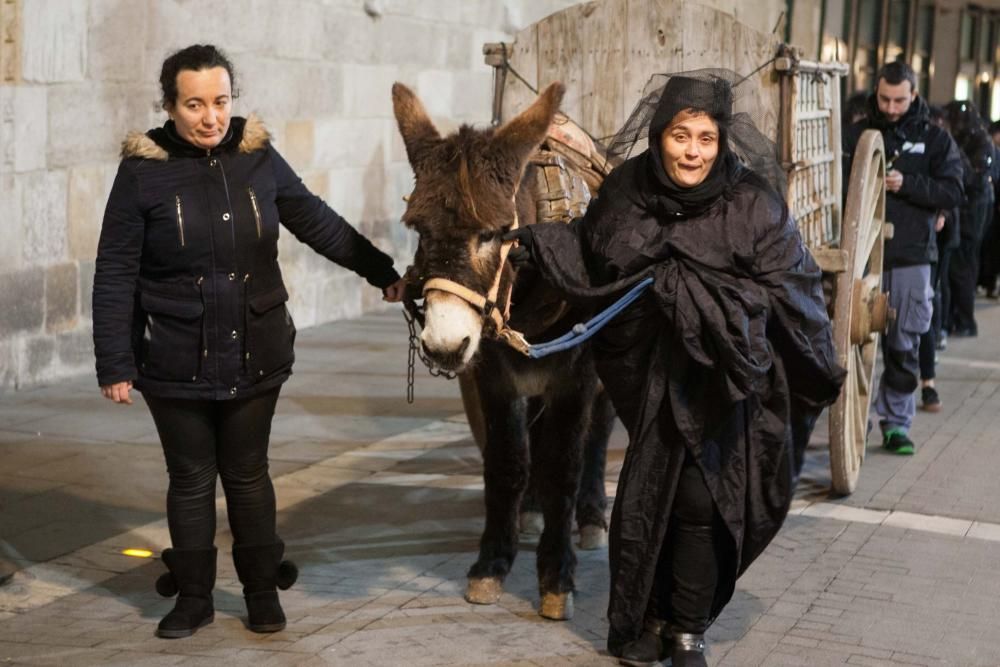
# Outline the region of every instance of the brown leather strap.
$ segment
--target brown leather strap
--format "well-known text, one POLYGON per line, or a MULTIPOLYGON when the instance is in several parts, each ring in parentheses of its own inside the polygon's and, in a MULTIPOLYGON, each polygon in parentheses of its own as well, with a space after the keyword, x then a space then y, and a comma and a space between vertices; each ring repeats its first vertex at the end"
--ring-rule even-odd
MULTIPOLYGON (((433 278, 426 281, 421 291, 426 298, 427 293, 435 290, 451 294, 464 300, 476 309, 485 317, 489 317, 494 323, 499 338, 518 351, 527 354, 528 344, 522 334, 509 328, 507 324, 510 314, 513 280, 508 285, 506 292, 503 313, 498 307, 497 299, 505 265, 510 251, 516 241, 504 241, 501 246, 499 263, 495 278, 486 297, 456 282, 443 278, 433 278)), ((514 218, 510 228, 511 232, 519 227, 519 217, 516 210, 516 191, 514 201, 515 207, 514 218)))
MULTIPOLYGON (((478 293, 450 280, 442 278, 431 278, 424 284, 423 293, 425 297, 429 291, 440 291, 449 293, 462 299, 474 307, 485 316, 487 312, 488 300, 478 293)), ((489 312, 489 316, 496 325, 498 331, 505 327, 503 316, 495 306, 489 312)))

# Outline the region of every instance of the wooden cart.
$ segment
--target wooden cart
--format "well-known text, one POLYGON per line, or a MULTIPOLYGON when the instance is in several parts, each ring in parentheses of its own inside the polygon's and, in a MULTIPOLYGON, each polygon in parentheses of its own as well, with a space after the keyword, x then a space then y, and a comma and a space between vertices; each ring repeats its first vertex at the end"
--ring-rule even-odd
POLYGON ((787 199, 804 240, 825 274, 838 357, 848 374, 841 396, 830 411, 830 456, 832 487, 840 495, 854 491, 864 455, 878 340, 891 315, 881 288, 883 245, 888 226, 885 222, 885 156, 880 134, 870 130, 863 135, 854 158, 844 206, 841 164, 840 80, 848 71, 842 63, 816 63, 803 60, 771 35, 762 34, 718 10, 683 0, 595 0, 558 12, 522 30, 511 43, 494 43, 483 46, 487 64, 494 67, 494 123, 513 117, 535 99, 535 92, 558 80, 568 87, 561 110, 595 137, 610 137, 625 121, 651 75, 720 66, 755 78, 757 83, 751 103, 760 130, 776 141, 788 179, 787 199))

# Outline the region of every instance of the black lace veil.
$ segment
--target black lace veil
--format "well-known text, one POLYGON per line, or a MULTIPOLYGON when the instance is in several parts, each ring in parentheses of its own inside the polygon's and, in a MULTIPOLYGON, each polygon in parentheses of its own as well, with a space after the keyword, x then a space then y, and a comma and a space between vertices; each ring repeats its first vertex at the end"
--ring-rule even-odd
POLYGON ((692 107, 707 112, 725 128, 729 148, 741 162, 762 177, 784 198, 787 188, 787 180, 779 160, 776 143, 757 128, 764 126, 765 111, 759 103, 759 96, 754 94, 757 83, 756 76, 744 77, 728 69, 712 68, 667 74, 654 74, 645 87, 641 98, 634 108, 623 126, 608 142, 608 154, 614 161, 622 161, 646 148, 651 127, 668 123, 676 111, 692 107))

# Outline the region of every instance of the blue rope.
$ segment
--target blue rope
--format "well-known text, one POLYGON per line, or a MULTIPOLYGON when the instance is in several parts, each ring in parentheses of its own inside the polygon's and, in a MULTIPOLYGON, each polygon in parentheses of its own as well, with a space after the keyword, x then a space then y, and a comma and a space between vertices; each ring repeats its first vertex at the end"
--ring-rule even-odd
POLYGON ((606 309, 602 311, 586 323, 578 323, 566 334, 548 342, 529 346, 529 357, 535 359, 572 348, 583 343, 594 335, 618 314, 638 298, 647 287, 654 282, 652 277, 647 277, 634 286, 627 293, 606 309))

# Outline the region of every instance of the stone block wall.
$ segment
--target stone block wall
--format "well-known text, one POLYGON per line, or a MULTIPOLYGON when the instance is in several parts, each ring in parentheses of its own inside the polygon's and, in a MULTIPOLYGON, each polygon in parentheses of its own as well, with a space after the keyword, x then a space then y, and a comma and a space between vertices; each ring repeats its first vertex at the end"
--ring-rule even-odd
MULTIPOLYGON (((444 130, 463 122, 486 124, 490 116, 491 70, 482 63, 481 44, 510 38, 519 28, 576 2, 572 0, 229 0, 217 4, 182 0, 0 0, 0 392, 93 370, 90 294, 103 209, 117 166, 118 145, 127 131, 161 125, 166 115, 157 108, 159 67, 166 54, 192 43, 214 43, 228 51, 238 70, 237 114, 257 113, 270 127, 279 148, 312 189, 395 258, 401 270, 413 253, 414 239, 397 223, 413 179, 391 113, 390 86, 398 80, 416 89, 444 130)), ((379 294, 356 277, 316 255, 286 234, 279 247, 292 298, 290 307, 300 327, 355 315, 380 306, 379 294)))

